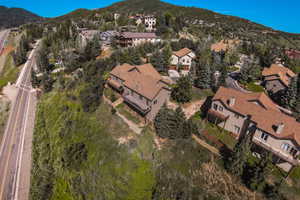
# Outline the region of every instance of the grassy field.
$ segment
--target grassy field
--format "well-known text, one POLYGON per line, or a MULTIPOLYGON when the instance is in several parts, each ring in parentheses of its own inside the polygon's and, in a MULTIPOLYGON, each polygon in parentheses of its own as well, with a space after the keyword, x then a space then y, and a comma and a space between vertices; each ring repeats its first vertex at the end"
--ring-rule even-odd
POLYGON ((9 102, 5 100, 0 99, 0 144, 1 142, 1 141, 3 134, 5 130, 6 121, 7 121, 9 114, 9 102))
POLYGON ((111 108, 103 102, 95 113, 84 113, 78 99, 78 91, 61 92, 52 92, 43 96, 38 106, 37 117, 34 133, 33 150, 33 165, 31 183, 30 199, 35 200, 76 200, 86 200, 102 199, 113 200, 117 199, 130 200, 175 199, 182 195, 190 199, 197 196, 203 199, 249 199, 250 193, 241 185, 232 181, 223 169, 217 166, 211 160, 213 156, 209 151, 203 148, 191 138, 182 140, 170 140, 161 144, 162 150, 157 150, 155 143, 156 132, 149 126, 145 127, 140 135, 134 134, 120 118, 111 112, 111 108), (119 144, 119 138, 129 138, 124 144, 119 144), (219 187, 212 187, 215 183, 219 187))
POLYGON ((8 55, 6 58, 5 64, 3 68, 3 70, 0 75, 0 89, 1 91, 3 87, 7 85, 8 82, 12 82, 11 83, 15 82, 18 76, 19 72, 21 68, 22 67, 16 67, 14 64, 14 63, 13 59, 11 55, 8 55))
POLYGON ((121 124, 120 119, 116 116, 111 114, 109 106, 103 103, 95 113, 89 114, 83 112, 79 103, 73 99, 69 99, 66 94, 53 92, 43 97, 38 107, 37 118, 34 134, 33 163, 32 175, 31 198, 35 200, 56 199, 132 199, 150 199, 152 193, 151 189, 155 183, 152 163, 139 157, 137 153, 129 153, 129 148, 124 145, 120 146, 114 138, 131 133, 125 124, 121 124))
POLYGON ((121 105, 120 103, 117 107, 118 112, 123 115, 129 120, 133 121, 134 123, 139 124, 141 123, 141 120, 136 116, 130 112, 128 106, 126 104, 122 103, 121 105))

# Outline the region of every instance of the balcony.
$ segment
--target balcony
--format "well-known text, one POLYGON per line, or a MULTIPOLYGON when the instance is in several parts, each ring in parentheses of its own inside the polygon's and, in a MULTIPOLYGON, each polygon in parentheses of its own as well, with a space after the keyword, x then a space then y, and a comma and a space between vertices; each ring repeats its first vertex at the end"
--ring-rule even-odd
POLYGON ((141 100, 130 95, 124 95, 123 97, 125 102, 126 102, 133 107, 138 110, 141 114, 145 115, 146 114, 151 110, 150 106, 147 105, 142 101, 141 100))
POLYGON ((288 155, 282 152, 282 151, 271 147, 269 144, 265 143, 259 139, 255 137, 253 137, 253 142, 258 145, 271 152, 275 155, 284 160, 294 165, 299 165, 300 163, 300 161, 292 156, 293 155, 288 155))

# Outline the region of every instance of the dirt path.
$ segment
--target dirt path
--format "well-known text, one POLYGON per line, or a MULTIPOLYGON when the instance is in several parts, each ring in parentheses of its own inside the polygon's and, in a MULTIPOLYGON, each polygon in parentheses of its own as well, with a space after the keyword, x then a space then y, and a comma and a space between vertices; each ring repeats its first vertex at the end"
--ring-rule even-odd
POLYGON ((195 135, 192 135, 192 138, 199 144, 213 153, 219 156, 221 156, 220 151, 216 148, 208 144, 204 141, 200 139, 200 138, 195 135))
MULTIPOLYGON (((188 119, 193 116, 196 112, 198 112, 203 104, 206 100, 207 99, 203 99, 201 100, 200 100, 189 103, 183 105, 182 108, 185 114, 188 119)), ((173 102, 169 101, 167 104, 168 108, 175 110, 179 105, 173 102)))
MULTIPOLYGON (((137 134, 141 134, 141 133, 143 129, 138 126, 140 125, 138 125, 133 122, 129 120, 124 116, 117 111, 116 114, 127 124, 129 128, 137 134)), ((118 103, 117 102, 116 105, 113 103, 103 95, 103 97, 104 101, 108 103, 111 106, 115 108, 117 106, 120 101, 119 99, 118 102, 118 103)))

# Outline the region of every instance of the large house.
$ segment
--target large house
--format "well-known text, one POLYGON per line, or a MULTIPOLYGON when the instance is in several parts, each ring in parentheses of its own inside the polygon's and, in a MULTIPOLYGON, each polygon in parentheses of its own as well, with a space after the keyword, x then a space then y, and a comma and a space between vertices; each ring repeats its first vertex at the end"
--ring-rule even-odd
POLYGON ((295 166, 300 164, 299 158, 300 144, 300 123, 286 113, 278 106, 264 93, 245 93, 232 89, 221 87, 213 98, 211 107, 208 112, 208 120, 214 123, 235 135, 238 140, 246 134, 250 134, 255 148, 256 152, 268 151, 273 154, 273 161, 280 167, 286 171, 290 171, 295 166))
POLYGON ((196 57, 193 51, 187 48, 184 48, 178 51, 174 51, 171 57, 171 65, 169 68, 169 70, 175 70, 179 72, 183 75, 187 75, 190 72, 192 64, 193 59, 196 57))
POLYGON ((155 30, 155 28, 157 21, 155 16, 151 15, 141 15, 137 14, 136 16, 132 16, 129 18, 132 18, 136 20, 136 24, 139 25, 143 23, 144 24, 147 31, 151 31, 155 30))
POLYGON ((278 91, 285 90, 289 85, 291 78, 295 77, 296 75, 294 72, 287 68, 281 65, 273 64, 268 68, 264 68, 262 75, 264 80, 264 84, 267 91, 271 92, 274 94, 278 92, 278 91))
POLYGON ((116 40, 117 44, 123 47, 134 46, 136 46, 147 42, 154 43, 160 42, 160 40, 155 33, 139 32, 122 32, 116 36, 116 40))
POLYGON ((169 100, 170 94, 171 92, 168 84, 155 69, 151 64, 146 64, 137 66, 133 66, 128 64, 124 64, 114 68, 110 73, 110 76, 108 82, 109 85, 120 93, 121 93, 123 98, 125 102, 142 116, 149 121, 153 121, 156 115, 160 109, 163 104, 169 100))

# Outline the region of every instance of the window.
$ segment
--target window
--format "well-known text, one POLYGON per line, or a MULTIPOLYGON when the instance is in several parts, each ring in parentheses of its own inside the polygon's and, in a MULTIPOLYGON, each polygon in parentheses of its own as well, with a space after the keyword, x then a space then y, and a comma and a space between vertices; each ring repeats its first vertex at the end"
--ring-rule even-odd
POLYGON ((285 143, 281 145, 281 147, 284 151, 288 151, 290 149, 290 145, 286 143, 285 143))
POLYGON ((143 100, 143 96, 141 95, 139 96, 140 100, 143 100))
POLYGON ((223 107, 221 106, 219 106, 219 111, 223 112, 221 111, 223 111, 223 107))
POLYGON ((214 110, 218 111, 216 110, 218 110, 218 105, 216 104, 213 105, 214 110))
POLYGON ((157 104, 157 100, 154 100, 154 104, 157 104))
POLYGON ((240 133, 240 127, 235 125, 234 128, 236 133, 240 133))
POLYGON ((237 119, 239 119, 239 115, 238 114, 234 114, 234 117, 237 119))
POLYGON ((295 148, 291 148, 290 153, 292 156, 296 156, 297 152, 298 152, 295 148))
POLYGON ((268 134, 267 134, 263 132, 261 134, 261 139, 265 141, 267 141, 268 137, 268 134))

